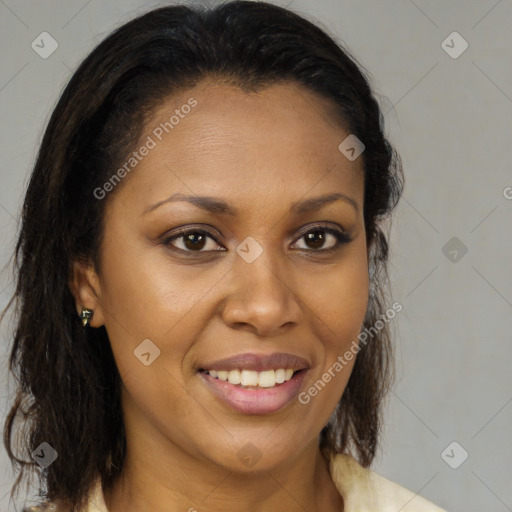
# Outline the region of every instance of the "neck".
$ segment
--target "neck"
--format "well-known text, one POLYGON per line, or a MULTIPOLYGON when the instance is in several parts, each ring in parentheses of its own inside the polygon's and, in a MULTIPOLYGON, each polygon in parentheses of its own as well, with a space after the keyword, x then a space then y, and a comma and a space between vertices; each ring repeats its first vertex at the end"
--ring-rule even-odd
POLYGON ((267 471, 242 473, 231 471, 214 464, 196 459, 190 455, 186 456, 176 446, 164 459, 158 451, 138 446, 128 449, 122 471, 111 487, 104 490, 105 501, 109 512, 119 512, 127 510, 150 510, 157 512, 197 511, 223 512, 227 509, 233 512, 265 512, 284 509, 290 512, 320 512, 343 512, 343 501, 330 477, 328 463, 318 450, 318 442, 313 442, 291 460, 287 460, 267 471))

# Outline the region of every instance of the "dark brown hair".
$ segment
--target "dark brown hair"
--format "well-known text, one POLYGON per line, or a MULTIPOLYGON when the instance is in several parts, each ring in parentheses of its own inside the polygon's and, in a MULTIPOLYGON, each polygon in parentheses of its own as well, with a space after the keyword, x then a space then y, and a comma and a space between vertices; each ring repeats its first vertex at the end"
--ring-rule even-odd
MULTIPOLYGON (((369 302, 363 328, 371 327, 383 316, 388 287, 386 264, 388 256, 387 237, 380 221, 389 216, 402 193, 403 177, 399 156, 384 135, 382 114, 363 69, 342 45, 334 41, 321 27, 290 11, 264 2, 234 1, 212 8, 177 6, 156 9, 123 25, 104 40, 85 59, 69 81, 49 120, 27 189, 15 254, 16 290, 5 311, 16 303, 16 325, 9 363, 17 382, 16 395, 4 426, 4 443, 13 466, 22 466, 10 496, 18 487, 27 470, 39 469, 30 454, 41 442, 47 442, 60 454, 56 461, 39 474, 40 497, 68 502, 72 510, 80 511, 94 478, 100 473, 104 485, 108 485, 123 467, 125 439, 120 400, 120 378, 104 327, 83 331, 69 284, 74 259, 92 260, 99 269, 98 252, 102 236, 104 207, 108 199, 98 200, 92 192, 105 183, 139 139, 146 119, 160 102, 178 90, 193 86, 209 76, 251 92, 279 82, 295 82, 333 102, 333 116, 364 142, 364 217, 371 272, 369 302)), ((381 424, 382 402, 393 378, 390 337, 387 324, 361 346, 349 382, 332 417, 320 434, 320 446, 324 456, 348 451, 365 467, 370 465, 376 453, 381 424)))

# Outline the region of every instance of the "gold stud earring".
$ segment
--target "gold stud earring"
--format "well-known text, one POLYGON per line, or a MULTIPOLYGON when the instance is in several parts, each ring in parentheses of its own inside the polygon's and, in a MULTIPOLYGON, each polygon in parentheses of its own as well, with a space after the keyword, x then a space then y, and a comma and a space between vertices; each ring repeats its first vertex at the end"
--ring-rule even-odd
POLYGON ((82 308, 82 310, 80 316, 84 330, 89 324, 89 322, 93 315, 94 311, 86 308, 82 308))

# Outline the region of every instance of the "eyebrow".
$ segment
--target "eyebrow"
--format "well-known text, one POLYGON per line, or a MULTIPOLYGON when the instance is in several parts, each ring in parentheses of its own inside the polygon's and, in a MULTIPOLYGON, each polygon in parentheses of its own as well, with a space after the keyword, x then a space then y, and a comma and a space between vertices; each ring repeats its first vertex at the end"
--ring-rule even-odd
MULTIPOLYGON (((144 210, 143 215, 148 213, 167 203, 174 202, 187 202, 210 213, 219 214, 225 214, 233 216, 237 216, 238 210, 231 206, 223 200, 208 196, 202 196, 188 195, 176 193, 171 196, 150 206, 144 210)), ((313 198, 299 201, 292 203, 290 210, 298 215, 302 215, 308 213, 319 210, 323 207, 336 201, 341 200, 349 204, 355 209, 356 213, 359 213, 359 205, 353 198, 341 193, 332 193, 313 198)))

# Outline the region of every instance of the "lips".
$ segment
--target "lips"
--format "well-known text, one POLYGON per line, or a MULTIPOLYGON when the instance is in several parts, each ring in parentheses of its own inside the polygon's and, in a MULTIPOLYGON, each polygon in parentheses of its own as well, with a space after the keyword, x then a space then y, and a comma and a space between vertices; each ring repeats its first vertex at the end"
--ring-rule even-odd
POLYGON ((268 355, 261 355, 250 353, 245 354, 241 354, 228 358, 207 363, 201 365, 200 370, 213 371, 248 370, 259 372, 267 370, 287 369, 298 370, 308 369, 310 365, 307 360, 299 356, 287 353, 276 353, 268 355))
POLYGON ((269 355, 243 354, 205 364, 199 369, 198 373, 209 390, 226 405, 235 411, 247 414, 267 414, 279 411, 294 400, 299 391, 310 364, 302 357, 284 353, 277 353, 269 355))

